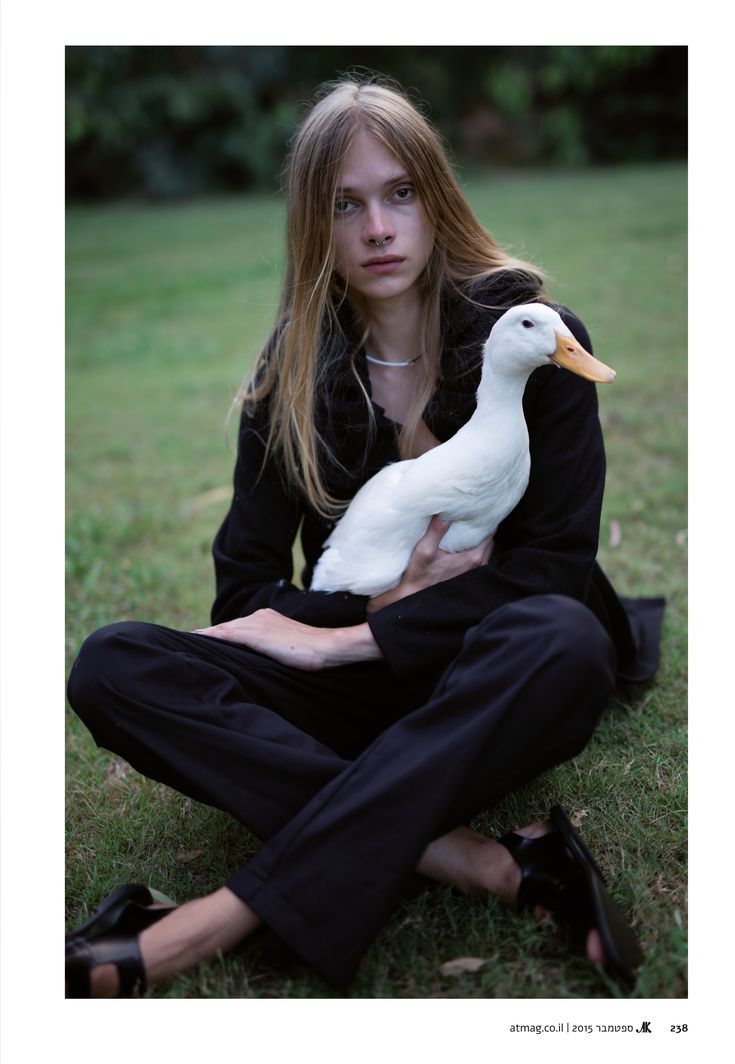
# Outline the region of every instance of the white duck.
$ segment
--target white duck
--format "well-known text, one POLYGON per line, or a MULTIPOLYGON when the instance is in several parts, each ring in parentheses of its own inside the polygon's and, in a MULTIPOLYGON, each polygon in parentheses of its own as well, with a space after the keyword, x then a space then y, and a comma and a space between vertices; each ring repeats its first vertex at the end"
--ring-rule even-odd
POLYGON ((521 404, 527 379, 535 368, 554 362, 591 381, 612 382, 617 374, 584 350, 556 312, 543 304, 525 304, 506 311, 495 324, 485 344, 481 380, 476 394, 477 406, 471 418, 451 439, 414 459, 396 462, 383 468, 360 489, 325 543, 325 548, 315 568, 310 589, 326 591, 344 590, 373 597, 398 585, 415 546, 435 514, 452 523, 439 544, 442 550, 454 552, 474 547, 491 534, 518 503, 526 490, 530 471, 528 434, 521 404))

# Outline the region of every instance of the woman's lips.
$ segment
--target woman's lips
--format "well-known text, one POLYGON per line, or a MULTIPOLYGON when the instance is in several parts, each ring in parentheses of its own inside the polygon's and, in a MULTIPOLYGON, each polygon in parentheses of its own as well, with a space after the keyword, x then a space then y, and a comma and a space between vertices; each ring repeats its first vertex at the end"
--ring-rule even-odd
POLYGON ((404 259, 397 256, 384 256, 386 257, 374 258, 366 261, 363 265, 363 269, 375 274, 384 274, 393 272, 402 265, 404 259))

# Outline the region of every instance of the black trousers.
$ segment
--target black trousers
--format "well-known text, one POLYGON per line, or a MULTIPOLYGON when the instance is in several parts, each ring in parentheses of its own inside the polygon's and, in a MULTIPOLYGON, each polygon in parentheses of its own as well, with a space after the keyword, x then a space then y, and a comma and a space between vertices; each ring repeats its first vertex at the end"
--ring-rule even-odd
POLYGON ((309 673, 286 667, 236 644, 144 623, 126 622, 100 629, 85 642, 69 679, 69 700, 100 746, 118 753, 139 771, 194 798, 228 811, 265 842, 259 853, 232 876, 226 885, 329 981, 345 987, 369 943, 413 876, 419 857, 429 843, 549 767, 575 755, 585 746, 610 696, 615 676, 615 649, 605 629, 587 608, 564 596, 534 596, 500 608, 467 632, 461 652, 439 679, 419 685, 396 679, 383 663, 364 663, 309 673))

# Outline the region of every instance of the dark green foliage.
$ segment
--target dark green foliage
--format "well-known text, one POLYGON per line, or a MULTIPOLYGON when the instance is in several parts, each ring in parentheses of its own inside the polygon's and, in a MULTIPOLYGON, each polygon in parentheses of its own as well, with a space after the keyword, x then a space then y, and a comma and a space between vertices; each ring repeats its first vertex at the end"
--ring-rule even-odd
POLYGON ((561 47, 502 49, 505 54, 492 65, 486 80, 487 95, 502 117, 505 135, 498 138, 501 145, 505 141, 508 161, 548 161, 568 165, 682 157, 686 154, 687 49, 644 46, 561 47))
POLYGON ((686 149, 686 48, 645 46, 465 47, 205 47, 79 46, 67 48, 67 190, 73 199, 137 195, 166 199, 210 191, 274 187, 290 139, 317 86, 350 70, 378 72, 396 80, 426 103, 429 114, 456 149, 459 159, 520 164, 547 162, 568 165, 684 157, 686 149))

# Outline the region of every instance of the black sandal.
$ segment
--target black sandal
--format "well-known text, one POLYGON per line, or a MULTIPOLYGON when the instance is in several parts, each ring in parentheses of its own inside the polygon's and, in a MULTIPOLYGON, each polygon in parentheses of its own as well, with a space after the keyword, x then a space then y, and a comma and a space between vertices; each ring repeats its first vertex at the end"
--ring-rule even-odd
POLYGON ((643 955, 635 935, 627 923, 620 909, 605 887, 602 873, 576 831, 560 807, 556 806, 551 810, 550 819, 556 831, 534 838, 528 838, 512 832, 497 840, 507 848, 520 868, 522 876, 518 894, 518 908, 532 910, 538 906, 545 908, 583 946, 588 933, 593 927, 599 932, 605 955, 605 969, 628 984, 635 982, 635 970, 643 962, 643 955))
POLYGON ((131 997, 145 992, 147 983, 138 941, 140 933, 157 922, 176 908, 171 900, 159 892, 140 885, 128 884, 111 893, 87 921, 66 935, 65 961, 66 965, 66 997, 86 998, 91 996, 91 971, 99 965, 114 964, 117 969, 119 983, 116 997, 131 997), (154 904, 162 904, 162 908, 150 908, 154 904))
POLYGON ((66 998, 87 998, 91 996, 91 972, 97 966, 110 963, 116 965, 119 983, 117 997, 132 997, 136 992, 142 995, 146 988, 146 976, 136 936, 128 938, 99 938, 88 941, 78 939, 71 942, 66 948, 66 998))
POLYGON ((139 884, 127 884, 118 888, 105 898, 92 915, 85 922, 66 934, 66 944, 79 940, 89 940, 113 933, 122 936, 137 934, 170 913, 176 906, 172 900, 160 892, 139 884), (151 908, 152 905, 161 905, 161 908, 151 908))

